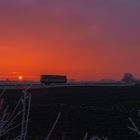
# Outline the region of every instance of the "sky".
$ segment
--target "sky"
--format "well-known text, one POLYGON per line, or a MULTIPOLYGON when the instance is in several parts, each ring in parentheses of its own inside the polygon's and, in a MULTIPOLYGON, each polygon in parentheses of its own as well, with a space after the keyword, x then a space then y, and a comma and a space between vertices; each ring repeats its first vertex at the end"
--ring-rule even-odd
POLYGON ((0 79, 11 79, 21 75, 26 79, 24 80, 30 79, 37 80, 41 74, 66 74, 70 79, 85 80, 89 80, 106 79, 110 78, 115 79, 120 79, 125 72, 133 73, 136 77, 140 78, 140 19, 139 17, 140 13, 140 0, 0 0, 0 64, 1 68, 0 73, 0 79))

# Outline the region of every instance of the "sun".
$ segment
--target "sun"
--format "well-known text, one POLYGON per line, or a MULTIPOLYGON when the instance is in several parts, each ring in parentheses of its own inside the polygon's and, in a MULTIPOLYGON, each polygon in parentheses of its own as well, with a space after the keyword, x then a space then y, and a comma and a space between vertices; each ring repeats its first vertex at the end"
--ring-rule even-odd
POLYGON ((24 78, 22 76, 18 76, 18 79, 21 80, 24 78))

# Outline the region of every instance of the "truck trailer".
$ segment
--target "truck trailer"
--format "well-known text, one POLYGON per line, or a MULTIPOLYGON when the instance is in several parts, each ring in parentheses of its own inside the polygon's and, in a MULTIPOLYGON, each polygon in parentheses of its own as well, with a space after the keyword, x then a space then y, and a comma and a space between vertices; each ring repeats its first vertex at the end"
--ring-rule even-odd
POLYGON ((61 84, 64 83, 62 84, 67 83, 67 76, 63 75, 41 75, 40 81, 41 83, 50 84, 61 84))

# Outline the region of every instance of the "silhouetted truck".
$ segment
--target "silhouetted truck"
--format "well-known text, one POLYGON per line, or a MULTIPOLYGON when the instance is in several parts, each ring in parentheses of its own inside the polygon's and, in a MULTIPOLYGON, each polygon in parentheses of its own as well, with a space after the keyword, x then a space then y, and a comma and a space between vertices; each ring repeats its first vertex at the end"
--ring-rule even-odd
POLYGON ((40 83, 41 81, 41 83, 50 84, 58 84, 67 83, 67 77, 63 75, 41 75, 40 83))

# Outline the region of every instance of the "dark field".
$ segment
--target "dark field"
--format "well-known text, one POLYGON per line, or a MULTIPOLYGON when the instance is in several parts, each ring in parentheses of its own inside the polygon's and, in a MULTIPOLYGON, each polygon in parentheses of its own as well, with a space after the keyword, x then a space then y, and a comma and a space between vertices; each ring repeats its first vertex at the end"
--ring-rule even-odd
MULTIPOLYGON (((140 119, 137 114, 137 112, 140 108, 140 86, 136 86, 122 87, 104 87, 106 86, 100 87, 59 87, 43 89, 29 89, 32 95, 31 104, 31 108, 29 124, 28 131, 28 136, 27 140, 43 140, 48 135, 49 131, 53 124, 59 112, 61 112, 60 118, 49 140, 83 140, 86 132, 88 132, 87 140, 89 140, 93 135, 102 137, 103 136, 108 137, 108 140, 136 140, 140 138, 138 134, 128 129, 128 126, 131 126, 131 124, 127 117, 131 117, 138 126, 140 126, 140 119)), ((5 101, 11 106, 15 106, 19 98, 22 94, 21 90, 6 90, 4 96, 5 101)))

